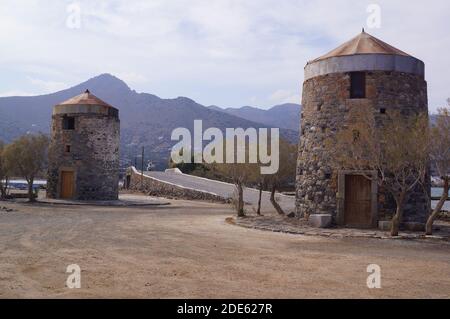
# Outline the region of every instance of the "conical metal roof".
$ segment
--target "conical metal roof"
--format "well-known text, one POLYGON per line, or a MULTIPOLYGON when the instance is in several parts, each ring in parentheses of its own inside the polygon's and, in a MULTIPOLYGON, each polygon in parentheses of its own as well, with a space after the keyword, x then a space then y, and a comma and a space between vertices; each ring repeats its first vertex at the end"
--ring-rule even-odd
POLYGON ((349 56, 355 55, 374 54, 380 54, 393 55, 406 56, 411 57, 410 55, 394 47, 371 35, 367 33, 364 30, 357 36, 328 53, 308 63, 312 63, 334 57, 349 56))
POLYGON ((85 92, 77 96, 71 98, 63 102, 58 104, 59 105, 95 105, 108 107, 112 107, 112 106, 100 99, 94 95, 88 90, 85 91, 85 92))

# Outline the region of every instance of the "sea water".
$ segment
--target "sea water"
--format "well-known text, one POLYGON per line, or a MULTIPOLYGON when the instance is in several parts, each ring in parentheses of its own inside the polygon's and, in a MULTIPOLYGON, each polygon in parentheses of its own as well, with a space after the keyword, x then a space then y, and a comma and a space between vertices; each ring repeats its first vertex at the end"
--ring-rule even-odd
MULTIPOLYGON (((432 197, 439 197, 441 196, 443 192, 443 188, 435 187, 433 187, 431 193, 432 197)), ((450 211, 450 201, 447 201, 444 205, 443 210, 450 211)), ((432 206, 433 208, 437 205, 438 201, 432 201, 432 206)), ((450 196, 450 191, 449 194, 450 196)))

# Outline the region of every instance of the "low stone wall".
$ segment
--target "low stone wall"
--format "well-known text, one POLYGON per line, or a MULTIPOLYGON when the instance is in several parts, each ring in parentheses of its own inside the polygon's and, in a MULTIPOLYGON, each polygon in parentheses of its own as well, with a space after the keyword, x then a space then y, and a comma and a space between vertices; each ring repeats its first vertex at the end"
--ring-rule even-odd
POLYGON ((151 196, 160 197, 179 199, 197 200, 201 200, 219 202, 223 203, 227 201, 226 199, 216 194, 183 187, 179 185, 168 183, 151 177, 146 175, 143 176, 133 167, 127 170, 127 176, 129 176, 129 181, 128 190, 143 192, 151 196))
POLYGON ((309 222, 302 219, 294 218, 288 218, 285 216, 265 216, 261 217, 253 216, 248 216, 244 218, 227 218, 226 221, 230 224, 240 226, 246 228, 266 231, 308 236, 320 236, 334 238, 369 238, 390 240, 407 239, 411 239, 416 240, 420 239, 433 241, 437 240, 450 242, 450 223, 440 221, 436 223, 436 227, 432 236, 426 236, 423 231, 418 232, 406 231, 401 231, 398 236, 394 237, 390 236, 390 232, 376 229, 359 229, 335 227, 326 229, 322 228, 316 228, 311 226, 309 222))

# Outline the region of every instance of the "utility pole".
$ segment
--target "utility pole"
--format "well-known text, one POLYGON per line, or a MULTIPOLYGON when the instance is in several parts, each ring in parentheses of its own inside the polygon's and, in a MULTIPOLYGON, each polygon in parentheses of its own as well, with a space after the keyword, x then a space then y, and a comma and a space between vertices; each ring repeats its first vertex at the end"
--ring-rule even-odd
POLYGON ((143 185, 144 169, 144 146, 142 147, 141 162, 141 188, 143 191, 143 185))

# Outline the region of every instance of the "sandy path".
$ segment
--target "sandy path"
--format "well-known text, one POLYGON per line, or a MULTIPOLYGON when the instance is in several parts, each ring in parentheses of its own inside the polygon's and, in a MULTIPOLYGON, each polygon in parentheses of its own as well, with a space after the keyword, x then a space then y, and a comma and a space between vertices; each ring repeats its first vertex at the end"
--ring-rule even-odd
POLYGON ((35 207, 7 204, 19 211, 0 214, 0 298, 19 297, 55 297, 59 298, 82 297, 197 298, 268 298, 361 297, 365 298, 384 297, 427 297, 450 298, 450 245, 446 243, 432 243, 362 239, 335 239, 297 236, 257 231, 230 225, 223 220, 232 214, 226 205, 181 201, 173 201, 172 207, 128 208, 43 206, 35 207), (382 267, 382 290, 369 290, 366 286, 366 266, 374 262, 382 267), (79 264, 82 270, 82 288, 72 290, 65 287, 67 264, 79 264))

